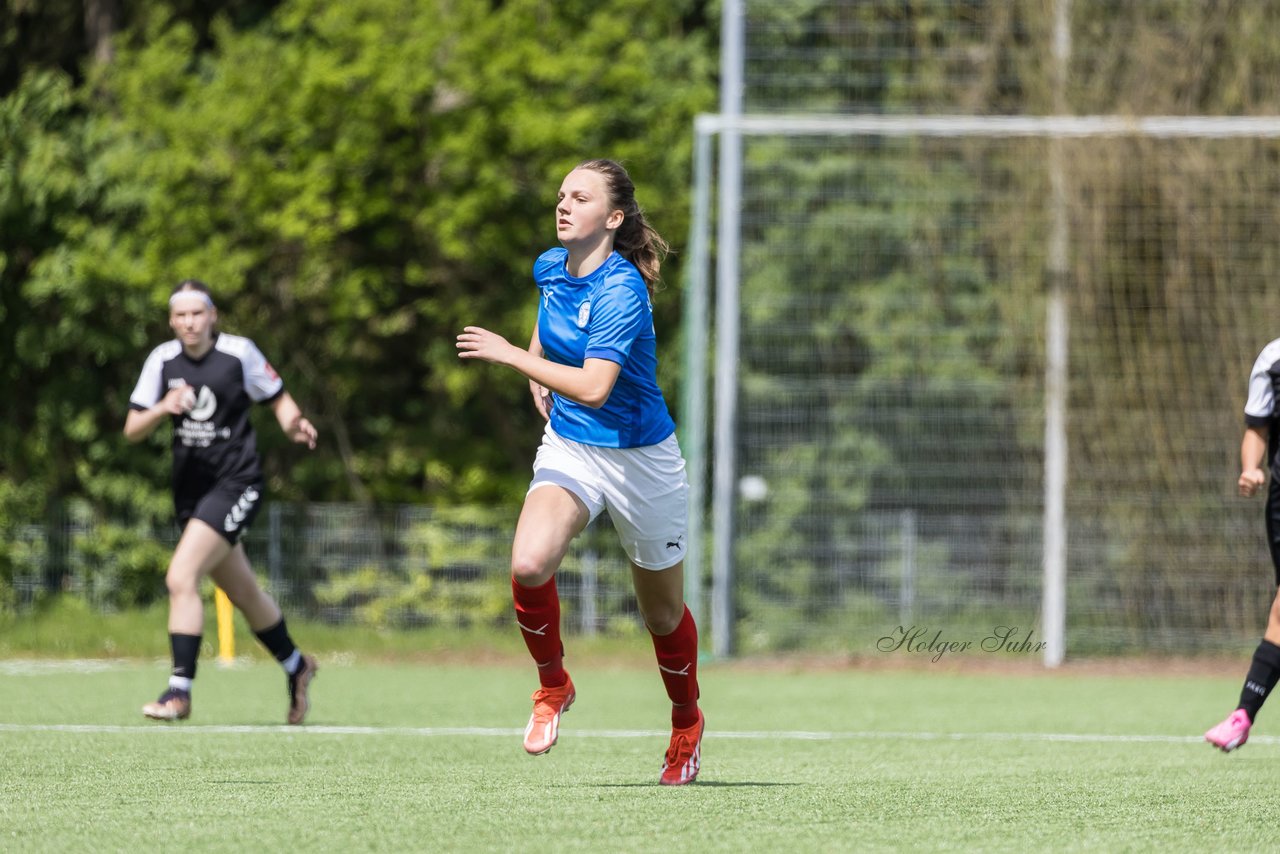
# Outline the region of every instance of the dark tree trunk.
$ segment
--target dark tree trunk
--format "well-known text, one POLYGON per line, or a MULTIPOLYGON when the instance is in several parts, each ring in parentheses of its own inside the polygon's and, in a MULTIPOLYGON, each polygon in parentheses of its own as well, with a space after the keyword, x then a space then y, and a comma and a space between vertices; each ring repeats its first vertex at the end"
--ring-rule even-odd
POLYGON ((108 63, 112 61, 114 54, 112 37, 118 28, 120 19, 119 0, 85 0, 84 8, 86 40, 96 63, 108 63))

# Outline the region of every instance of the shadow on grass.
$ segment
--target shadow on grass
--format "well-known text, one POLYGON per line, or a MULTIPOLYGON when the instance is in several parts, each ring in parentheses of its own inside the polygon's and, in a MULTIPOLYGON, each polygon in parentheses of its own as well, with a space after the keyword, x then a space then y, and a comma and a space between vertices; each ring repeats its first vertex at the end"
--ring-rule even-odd
MULTIPOLYGON (((712 781, 697 781, 687 785, 691 788, 732 787, 789 787, 803 785, 798 783, 744 781, 712 781)), ((638 782, 636 783, 621 783, 595 784, 595 788, 656 788, 662 785, 655 782, 638 782)))

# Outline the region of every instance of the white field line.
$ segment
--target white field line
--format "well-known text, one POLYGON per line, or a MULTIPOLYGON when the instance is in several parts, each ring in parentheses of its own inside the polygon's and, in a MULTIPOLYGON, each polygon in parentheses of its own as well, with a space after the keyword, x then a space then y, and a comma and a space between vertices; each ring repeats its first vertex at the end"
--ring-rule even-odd
MULTIPOLYGON (((0 733, 41 732, 77 734, 181 734, 250 735, 255 734, 396 736, 437 737, 515 737, 524 734, 521 728, 448 727, 395 727, 311 725, 296 727, 281 725, 226 725, 156 724, 146 725, 36 724, 0 723, 0 733)), ((707 732, 707 739, 810 741, 955 741, 1202 744, 1203 736, 1142 734, 971 732, 809 731, 712 731, 707 732)), ((573 730, 565 732, 575 738, 666 738, 670 733, 665 730, 573 730)), ((1249 744, 1280 745, 1280 736, 1251 736, 1249 744)))
MULTIPOLYGON (((310 725, 302 727, 275 725, 176 725, 154 724, 122 725, 56 724, 52 725, 0 723, 0 732, 43 732, 109 734, 157 733, 238 734, 391 735, 426 737, 509 737, 523 735, 523 729, 514 728, 446 727, 391 727, 310 725)), ((730 731, 712 730, 706 734, 709 739, 808 741, 838 741, 842 740, 1040 742, 1087 743, 1203 743, 1203 737, 1194 735, 979 732, 964 733, 865 731, 730 731)), ((0 675, 27 676, 61 673, 92 673, 135 666, 136 662, 122 659, 38 660, 0 660, 0 675)), ((572 730, 573 737, 622 739, 667 737, 670 732, 663 730, 572 730)), ((1252 744, 1280 744, 1280 736, 1254 736, 1249 739, 1252 744)))
MULTIPOLYGON (((30 659, 14 659, 0 661, 0 677, 31 677, 64 674, 89 674, 137 668, 140 664, 147 664, 167 671, 171 665, 169 658, 156 658, 148 662, 138 659, 66 659, 52 660, 30 659)), ((222 669, 247 669, 262 666, 276 666, 269 662, 249 656, 239 656, 229 661, 212 657, 206 665, 222 669)), ((350 666, 352 659, 340 653, 326 656, 321 662, 338 666, 350 666)))
POLYGON ((137 663, 121 659, 79 659, 57 660, 17 659, 0 661, 0 676, 31 676, 69 673, 86 674, 120 669, 137 663))

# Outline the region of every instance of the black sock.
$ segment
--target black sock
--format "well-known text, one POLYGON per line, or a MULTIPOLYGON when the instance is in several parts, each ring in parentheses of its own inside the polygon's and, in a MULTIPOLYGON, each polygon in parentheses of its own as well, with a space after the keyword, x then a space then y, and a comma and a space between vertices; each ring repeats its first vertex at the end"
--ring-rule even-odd
POLYGON ((1254 654, 1247 676, 1238 707, 1245 710, 1249 716, 1250 721, 1254 721, 1266 698, 1280 680, 1280 646, 1263 639, 1254 654))
POLYGON ((191 679, 195 678, 202 636, 171 633, 169 634, 173 664, 172 675, 191 679))
POLYGON ((279 662, 284 663, 295 653, 296 647, 288 633, 283 616, 277 624, 261 631, 255 633, 260 641, 279 662))

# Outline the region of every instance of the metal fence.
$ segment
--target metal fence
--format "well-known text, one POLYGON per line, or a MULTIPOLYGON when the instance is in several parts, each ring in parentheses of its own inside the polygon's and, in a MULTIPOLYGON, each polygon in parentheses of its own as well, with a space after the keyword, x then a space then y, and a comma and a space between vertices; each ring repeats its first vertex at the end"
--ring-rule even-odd
MULTIPOLYGON (((464 507, 437 509, 414 505, 376 506, 354 504, 268 502, 242 542, 259 578, 287 612, 338 624, 386 627, 505 625, 511 616, 510 545, 519 508, 464 507)), ((16 570, 12 580, 13 607, 23 612, 54 591, 80 596, 97 609, 111 610, 165 598, 164 571, 177 539, 176 528, 102 519, 74 508, 62 508, 46 525, 30 525, 5 534, 16 570)), ((557 576, 566 631, 585 634, 630 631, 641 625, 634 603, 627 561, 605 513, 576 539, 557 576)))

